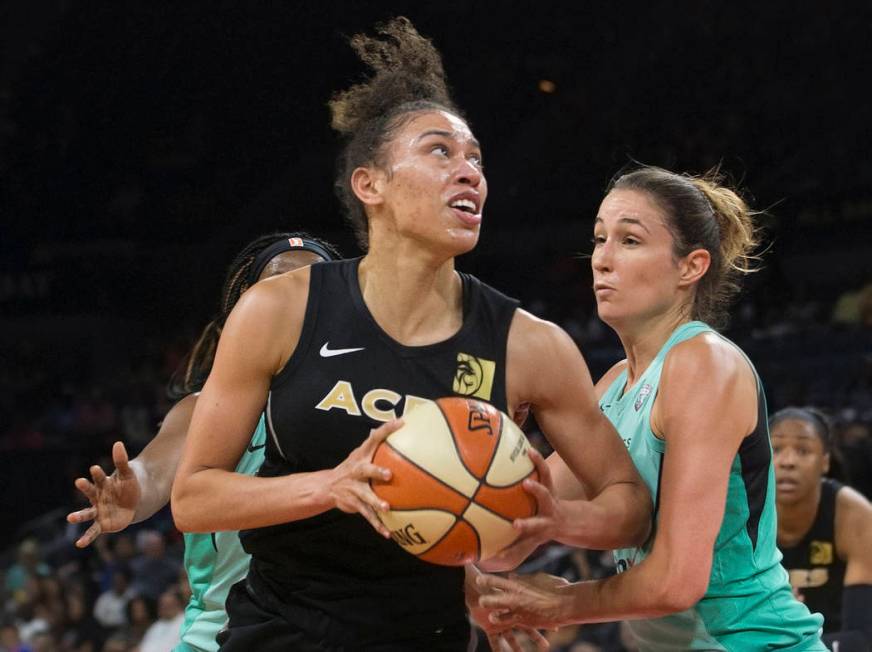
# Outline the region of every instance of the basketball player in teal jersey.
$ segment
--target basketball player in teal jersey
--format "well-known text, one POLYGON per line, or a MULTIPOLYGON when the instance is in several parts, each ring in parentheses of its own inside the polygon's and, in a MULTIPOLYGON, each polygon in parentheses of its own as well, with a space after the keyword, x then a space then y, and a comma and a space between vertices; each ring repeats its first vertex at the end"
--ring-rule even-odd
MULTIPOLYGON (((157 435, 135 459, 129 461, 123 442, 117 442, 111 450, 116 471, 110 477, 98 466, 91 467, 92 482, 80 477, 74 484, 91 501, 91 507, 69 514, 68 519, 71 523, 94 522, 75 544, 85 548, 102 533, 119 532, 131 524, 148 518, 169 502, 172 483, 199 392, 211 369, 218 338, 228 315, 244 291, 258 281, 312 264, 340 257, 332 245, 304 234, 285 233, 262 236, 247 245, 228 268, 223 288, 219 316, 207 325, 190 354, 182 376, 174 380, 171 392, 179 400, 167 414, 157 435)), ((240 545, 237 532, 225 531, 205 534, 185 534, 185 566, 192 592, 176 652, 210 652, 217 650, 216 635, 227 619, 224 605, 229 588, 246 574, 249 558, 240 545)), ((262 415, 236 467, 237 472, 253 476, 263 463, 267 435, 265 421, 262 415)))
POLYGON ((223 652, 467 650, 471 633, 464 601, 465 587, 475 605, 473 570, 432 565, 402 551, 375 514, 389 507, 373 493, 369 481, 390 481, 388 472, 370 462, 376 445, 398 426, 395 420, 414 401, 456 394, 483 398, 510 415, 529 407, 567 465, 570 491, 580 492, 579 477, 589 501, 576 501, 580 545, 599 547, 643 542, 650 524, 650 497, 614 429, 598 409, 589 373, 580 352, 564 331, 519 309, 517 302, 455 268, 455 257, 473 249, 478 240, 487 192, 480 145, 448 94, 439 52, 403 18, 379 28, 379 37, 356 35, 351 41, 374 75, 338 95, 332 100, 333 125, 346 139, 336 183, 366 254, 363 258, 317 265, 261 283, 238 302, 221 337, 212 371, 197 405, 173 490, 172 504, 177 526, 184 531, 238 530, 252 561, 246 579, 233 587, 227 601, 229 628, 220 634, 223 652), (234 473, 235 462, 263 409, 270 415, 271 436, 264 465, 256 478, 234 473))
MULTIPOLYGON (((736 292, 739 275, 748 270, 749 256, 756 243, 750 210, 741 198, 714 178, 696 178, 646 166, 618 177, 600 206, 594 229, 593 278, 599 316, 618 333, 627 356, 598 382, 601 408, 616 427, 655 500, 655 532, 644 545, 615 551, 619 574, 606 579, 572 584, 545 575, 516 581, 484 575, 478 581, 487 594, 479 600, 483 606, 501 611, 490 616, 496 623, 541 626, 627 620, 642 651, 692 650, 825 650, 820 638, 822 619, 794 598, 776 546, 775 482, 764 394, 755 370, 743 353, 708 325, 723 323, 727 300, 736 292)), ((547 487, 533 485, 535 494, 547 493, 547 487)))
POLYGON ((793 588, 809 608, 824 615, 824 642, 832 649, 841 652, 860 652, 872 649, 872 504, 860 493, 828 477, 832 447, 829 420, 815 408, 788 407, 776 412, 770 419, 777 487, 778 545, 784 555, 783 564, 788 571, 793 588))

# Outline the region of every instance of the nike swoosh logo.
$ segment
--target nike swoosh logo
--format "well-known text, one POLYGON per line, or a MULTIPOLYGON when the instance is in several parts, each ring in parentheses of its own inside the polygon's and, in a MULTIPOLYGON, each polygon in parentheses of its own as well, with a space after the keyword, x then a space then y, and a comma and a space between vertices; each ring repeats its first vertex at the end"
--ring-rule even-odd
POLYGON ((336 349, 329 349, 329 342, 325 342, 321 348, 319 352, 321 357, 331 357, 355 352, 364 350, 365 347, 354 348, 336 349))
POLYGON ((250 452, 255 452, 258 450, 265 448, 265 444, 260 444, 262 445, 255 446, 249 445, 247 450, 250 452))

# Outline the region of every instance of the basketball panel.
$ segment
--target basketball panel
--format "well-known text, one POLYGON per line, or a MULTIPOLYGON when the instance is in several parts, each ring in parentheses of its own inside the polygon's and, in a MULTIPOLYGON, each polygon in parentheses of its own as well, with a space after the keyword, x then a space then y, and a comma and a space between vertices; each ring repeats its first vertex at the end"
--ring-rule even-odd
POLYGON ((475 477, 482 478, 488 470, 499 440, 501 416, 498 410, 486 402, 456 397, 437 399, 437 403, 442 410, 452 432, 455 444, 465 465, 475 477))
POLYGON ((480 546, 479 539, 475 531, 469 523, 459 519, 444 538, 436 543, 426 552, 420 555, 421 559, 434 564, 452 566, 460 566, 475 562, 479 560, 480 546))
MULTIPOLYGON (((521 481, 508 487, 492 487, 483 483, 474 497, 474 502, 496 513, 505 518, 511 520, 530 517, 537 513, 537 504, 535 498, 524 489, 521 481)), ((527 477, 538 481, 538 472, 534 469, 527 477)))
POLYGON ((390 510, 386 512, 376 512, 383 524, 390 530, 392 539, 410 554, 419 555, 427 551, 448 532, 458 519, 452 514, 444 511, 424 509, 420 510, 390 510))
POLYGON ((480 559, 485 560, 499 553, 518 538, 519 532, 513 528, 511 522, 493 513, 472 502, 463 515, 463 519, 467 521, 475 528, 481 543, 480 559))
POLYGON ((529 443, 521 429, 509 419, 502 419, 502 435, 499 440, 497 449, 492 463, 485 479, 486 484, 495 487, 504 487, 516 484, 528 475, 535 468, 528 455, 529 443))
POLYGON ((390 446, 417 465, 467 497, 472 497, 480 482, 465 467, 453 443, 452 435, 439 407, 433 402, 419 404, 404 420, 404 425, 387 438, 390 446))
POLYGON ((391 470, 392 476, 388 482, 370 481, 374 493, 388 502, 393 510, 427 509, 438 509, 452 512, 459 516, 469 503, 469 499, 444 484, 414 464, 392 448, 386 441, 378 446, 373 458, 373 463, 391 470))

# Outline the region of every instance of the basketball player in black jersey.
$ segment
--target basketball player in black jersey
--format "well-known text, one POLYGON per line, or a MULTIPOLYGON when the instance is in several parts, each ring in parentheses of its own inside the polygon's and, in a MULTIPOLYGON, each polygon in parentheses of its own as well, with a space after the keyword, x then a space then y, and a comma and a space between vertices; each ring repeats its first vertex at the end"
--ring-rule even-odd
POLYGON ((826 417, 815 408, 788 407, 774 414, 770 419, 777 489, 778 545, 784 555, 783 564, 789 571, 792 587, 812 610, 824 614, 824 642, 832 649, 847 652, 872 649, 872 504, 858 492, 824 475, 829 471, 831 448, 830 426, 826 417))
POLYGON ((572 341, 562 330, 519 309, 515 301, 454 268, 454 257, 476 246, 487 192, 480 145, 448 95, 439 53, 402 17, 379 28, 380 37, 355 36, 351 43, 375 75, 332 99, 333 125, 346 140, 337 186, 366 254, 362 259, 318 265, 258 284, 242 298, 226 323, 212 371, 196 408, 173 491, 173 513, 182 531, 238 530, 252 561, 247 579, 234 587, 228 599, 229 629, 218 637, 224 651, 321 650, 465 650, 471 636, 463 596, 476 605, 474 570, 430 565, 401 550, 375 515, 388 506, 371 491, 368 481, 390 481, 389 472, 370 463, 375 446, 402 423, 394 420, 417 401, 455 394, 488 400, 509 415, 530 408, 560 456, 549 460, 552 491, 566 500, 572 529, 555 535, 581 547, 608 548, 646 539, 652 503, 620 439, 598 408, 586 364, 572 341), (265 461, 257 478, 237 475, 232 470, 260 413, 267 409, 269 436, 265 461))

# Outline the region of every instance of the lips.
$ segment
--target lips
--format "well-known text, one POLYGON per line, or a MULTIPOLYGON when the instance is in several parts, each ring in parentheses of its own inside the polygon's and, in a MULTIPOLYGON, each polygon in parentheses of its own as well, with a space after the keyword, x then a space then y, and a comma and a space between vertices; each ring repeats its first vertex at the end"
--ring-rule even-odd
POLYGON ((457 218, 463 223, 472 226, 476 226, 480 224, 482 220, 481 210, 482 202, 480 194, 476 191, 468 190, 456 194, 451 197, 447 203, 457 218))

